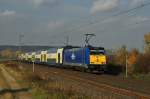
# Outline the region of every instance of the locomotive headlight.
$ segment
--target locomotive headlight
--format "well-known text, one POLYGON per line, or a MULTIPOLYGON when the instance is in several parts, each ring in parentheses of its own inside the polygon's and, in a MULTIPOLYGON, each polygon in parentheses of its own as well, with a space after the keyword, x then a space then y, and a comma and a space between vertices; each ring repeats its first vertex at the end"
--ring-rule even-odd
POLYGON ((102 64, 106 64, 106 62, 102 62, 102 64))

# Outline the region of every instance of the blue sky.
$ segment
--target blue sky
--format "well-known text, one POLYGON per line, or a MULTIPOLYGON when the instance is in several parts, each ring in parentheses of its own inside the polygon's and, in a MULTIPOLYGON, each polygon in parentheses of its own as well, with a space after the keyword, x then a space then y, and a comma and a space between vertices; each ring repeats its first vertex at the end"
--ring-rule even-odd
POLYGON ((17 45, 19 40, 19 34, 23 34, 22 43, 25 45, 63 45, 65 42, 66 36, 70 37, 69 43, 75 45, 83 45, 84 43, 83 34, 88 33, 93 33, 98 35, 92 39, 91 42, 92 45, 103 46, 110 49, 113 48, 117 48, 123 45, 127 45, 128 48, 137 48, 141 50, 143 49, 143 37, 145 33, 150 32, 150 12, 149 14, 150 5, 144 7, 140 9, 134 10, 126 14, 121 15, 116 17, 112 17, 113 15, 141 5, 150 2, 149 0, 0 0, 0 45, 8 44, 11 45, 17 45))

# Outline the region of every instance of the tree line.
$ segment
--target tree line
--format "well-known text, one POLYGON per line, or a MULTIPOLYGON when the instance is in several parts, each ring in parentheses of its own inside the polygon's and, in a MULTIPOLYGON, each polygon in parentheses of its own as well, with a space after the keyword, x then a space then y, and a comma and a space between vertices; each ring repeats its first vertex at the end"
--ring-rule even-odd
POLYGON ((17 58, 20 53, 21 55, 21 51, 14 51, 11 49, 3 49, 5 50, 0 51, 0 58, 3 59, 1 58, 10 59, 16 59, 17 58))
POLYGON ((148 52, 142 53, 137 50, 139 49, 134 48, 130 51, 127 51, 125 46, 121 46, 123 47, 119 48, 113 52, 113 55, 109 55, 107 56, 107 60, 109 65, 118 66, 120 66, 123 71, 125 71, 127 65, 128 71, 129 74, 138 73, 149 73, 150 71, 150 52, 148 52))

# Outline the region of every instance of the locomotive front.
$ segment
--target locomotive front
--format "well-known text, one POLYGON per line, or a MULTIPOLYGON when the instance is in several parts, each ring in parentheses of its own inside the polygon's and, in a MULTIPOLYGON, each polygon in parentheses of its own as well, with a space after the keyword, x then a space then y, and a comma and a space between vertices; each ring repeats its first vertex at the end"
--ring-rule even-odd
POLYGON ((90 52, 89 61, 90 67, 95 70, 105 70, 106 68, 106 60, 105 49, 102 47, 89 47, 90 52))

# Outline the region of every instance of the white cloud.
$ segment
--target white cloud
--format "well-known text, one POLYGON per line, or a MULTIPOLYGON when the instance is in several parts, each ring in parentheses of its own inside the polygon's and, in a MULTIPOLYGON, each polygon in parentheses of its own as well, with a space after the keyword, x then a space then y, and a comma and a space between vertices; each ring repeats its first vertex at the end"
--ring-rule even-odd
POLYGON ((119 3, 119 0, 97 0, 93 2, 93 7, 92 5, 91 12, 92 14, 100 11, 108 11, 113 9, 117 7, 119 3))
POLYGON ((146 1, 144 0, 130 0, 130 6, 134 7, 140 5, 146 1))
POLYGON ((44 2, 44 0, 31 0, 31 1, 34 6, 38 6, 44 2))
POLYGON ((48 24, 48 28, 51 29, 56 29, 61 27, 65 24, 64 23, 63 21, 50 21, 48 24))
POLYGON ((38 7, 42 5, 44 5, 53 6, 58 4, 64 0, 30 0, 30 1, 33 5, 34 7, 38 7))
POLYGON ((12 16, 16 15, 16 12, 14 11, 8 10, 4 10, 6 11, 0 12, 0 16, 12 16))
POLYGON ((135 23, 142 22, 150 20, 150 18, 148 17, 140 16, 136 16, 138 17, 135 17, 131 19, 132 21, 133 22, 137 22, 135 23))

